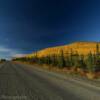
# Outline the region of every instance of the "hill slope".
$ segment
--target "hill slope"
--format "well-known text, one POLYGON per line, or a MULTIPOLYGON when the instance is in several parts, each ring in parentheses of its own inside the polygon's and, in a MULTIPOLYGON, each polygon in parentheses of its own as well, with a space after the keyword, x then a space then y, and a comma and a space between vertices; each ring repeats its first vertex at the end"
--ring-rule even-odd
MULTIPOLYGON (((74 43, 62 46, 53 47, 44 49, 37 52, 39 58, 40 57, 54 54, 59 54, 60 51, 63 50, 65 54, 70 52, 72 50, 74 52, 79 52, 77 53, 86 55, 91 51, 93 53, 97 52, 96 51, 96 48, 97 42, 76 42, 74 43)), ((27 57, 30 57, 34 56, 35 53, 34 53, 27 55, 27 57)), ((100 48, 100 43, 98 43, 99 45, 100 48)))

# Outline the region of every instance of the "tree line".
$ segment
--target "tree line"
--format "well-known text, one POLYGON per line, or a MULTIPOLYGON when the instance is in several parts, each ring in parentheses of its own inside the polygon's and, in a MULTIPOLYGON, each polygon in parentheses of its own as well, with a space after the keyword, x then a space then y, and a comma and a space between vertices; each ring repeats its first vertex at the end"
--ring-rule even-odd
POLYGON ((71 69, 71 68, 78 69, 78 68, 83 70, 84 71, 92 72, 96 72, 100 71, 100 54, 99 49, 99 45, 97 42, 96 47, 96 52, 94 54, 90 51, 87 55, 82 55, 81 53, 81 55, 76 51, 75 53, 71 48, 70 53, 66 52, 66 55, 62 49, 61 48, 59 55, 55 54, 51 55, 48 55, 44 57, 38 57, 38 53, 35 53, 34 57, 24 57, 12 59, 15 61, 21 61, 33 63, 33 62, 41 65, 44 64, 45 64, 56 67, 62 68, 66 68, 71 69))

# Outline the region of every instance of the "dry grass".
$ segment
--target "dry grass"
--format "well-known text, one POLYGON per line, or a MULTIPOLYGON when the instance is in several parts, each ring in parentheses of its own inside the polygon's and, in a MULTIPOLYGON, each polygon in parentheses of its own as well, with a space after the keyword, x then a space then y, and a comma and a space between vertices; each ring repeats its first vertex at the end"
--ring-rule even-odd
POLYGON ((86 74, 88 79, 93 79, 97 78, 96 74, 94 73, 88 73, 86 74))

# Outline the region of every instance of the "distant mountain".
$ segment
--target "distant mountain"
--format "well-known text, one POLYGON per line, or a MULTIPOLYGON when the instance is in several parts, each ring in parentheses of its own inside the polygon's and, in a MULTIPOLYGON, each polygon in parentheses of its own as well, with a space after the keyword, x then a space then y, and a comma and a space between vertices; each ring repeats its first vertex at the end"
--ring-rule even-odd
MULTIPOLYGON (((67 45, 62 46, 58 46, 54 47, 46 48, 37 52, 38 57, 40 57, 54 54, 59 54, 59 53, 62 49, 64 52, 64 54, 67 54, 71 52, 72 51, 74 53, 79 52, 77 53, 86 55, 91 51, 93 53, 97 52, 96 51, 96 48, 97 42, 74 42, 76 43, 72 43, 67 45)), ((27 55, 27 57, 31 57, 35 55, 37 53, 34 53, 27 55)), ((98 44, 100 48, 100 43, 98 43, 98 44)))

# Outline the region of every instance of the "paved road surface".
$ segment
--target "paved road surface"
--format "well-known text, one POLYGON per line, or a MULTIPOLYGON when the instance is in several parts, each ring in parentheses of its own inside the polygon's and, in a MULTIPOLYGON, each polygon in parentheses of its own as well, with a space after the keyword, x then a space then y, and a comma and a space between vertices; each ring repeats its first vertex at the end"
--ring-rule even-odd
POLYGON ((32 69, 30 66, 21 64, 18 64, 10 62, 6 62, 0 65, 0 100, 100 100, 100 88, 90 85, 86 83, 87 84, 83 84, 80 82, 76 82, 70 79, 65 79, 59 75, 56 74, 51 72, 44 71, 40 69, 33 67, 32 69))

